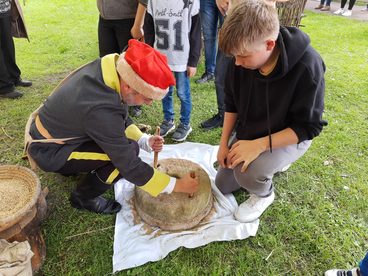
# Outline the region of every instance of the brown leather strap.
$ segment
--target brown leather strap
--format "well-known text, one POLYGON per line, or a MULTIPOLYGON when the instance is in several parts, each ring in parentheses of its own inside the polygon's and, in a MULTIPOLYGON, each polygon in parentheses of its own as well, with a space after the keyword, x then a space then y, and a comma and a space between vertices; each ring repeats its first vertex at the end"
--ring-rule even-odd
MULTIPOLYGON (((49 139, 54 139, 48 131, 43 125, 39 117, 39 115, 37 115, 35 119, 35 124, 38 131, 44 138, 49 139)), ((61 144, 65 144, 64 142, 60 141, 55 143, 61 144)))

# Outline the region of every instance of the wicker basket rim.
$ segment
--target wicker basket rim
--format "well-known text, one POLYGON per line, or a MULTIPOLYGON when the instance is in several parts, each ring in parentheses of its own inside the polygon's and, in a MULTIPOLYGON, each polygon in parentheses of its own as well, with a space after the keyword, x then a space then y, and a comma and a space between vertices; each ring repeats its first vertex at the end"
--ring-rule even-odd
POLYGON ((16 223, 18 219, 24 215, 27 211, 33 207, 36 203, 40 194, 41 190, 40 180, 34 172, 28 168, 18 165, 0 165, 0 175, 2 179, 6 178, 8 176, 12 178, 12 179, 16 178, 21 180, 29 185, 35 186, 34 193, 30 201, 29 201, 21 208, 16 212, 7 216, 0 217, 0 226, 5 225, 12 226, 11 222, 13 221, 16 223), (27 176, 26 181, 24 178, 20 178, 20 175, 27 176))

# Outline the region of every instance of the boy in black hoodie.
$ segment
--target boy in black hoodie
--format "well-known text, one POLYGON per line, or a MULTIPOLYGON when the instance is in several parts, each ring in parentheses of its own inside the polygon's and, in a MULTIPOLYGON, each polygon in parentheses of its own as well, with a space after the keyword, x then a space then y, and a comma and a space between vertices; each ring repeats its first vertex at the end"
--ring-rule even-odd
POLYGON ((325 66, 320 56, 310 45, 310 38, 297 28, 288 28, 280 27, 276 10, 272 4, 263 0, 247 0, 240 3, 231 9, 219 34, 219 46, 224 53, 234 57, 228 69, 225 86, 225 117, 218 155, 218 161, 221 166, 216 177, 216 184, 223 193, 229 193, 244 187, 250 194, 249 199, 240 205, 235 214, 236 219, 243 222, 249 222, 257 219, 274 200, 272 180, 274 175, 301 157, 311 145, 311 140, 319 134, 326 123, 322 119, 324 104, 324 78, 325 66), (231 138, 233 130, 235 135, 231 138))

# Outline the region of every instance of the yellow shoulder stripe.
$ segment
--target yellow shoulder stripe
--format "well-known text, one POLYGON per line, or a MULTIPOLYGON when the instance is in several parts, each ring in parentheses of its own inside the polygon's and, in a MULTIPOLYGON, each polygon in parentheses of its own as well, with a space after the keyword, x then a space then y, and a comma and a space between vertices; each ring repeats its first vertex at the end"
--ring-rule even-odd
POLYGON ((168 175, 161 172, 155 169, 154 168, 154 173, 151 179, 144 185, 138 187, 147 192, 151 195, 155 197, 159 195, 169 183, 170 182, 170 178, 168 175))
POLYGON ((125 129, 125 133, 126 137, 135 141, 137 141, 141 138, 143 134, 139 128, 136 125, 132 124, 125 129))
POLYGON ((118 75, 116 69, 116 62, 120 55, 116 54, 110 54, 101 58, 101 67, 104 83, 111 88, 116 91, 120 93, 120 83, 118 75))

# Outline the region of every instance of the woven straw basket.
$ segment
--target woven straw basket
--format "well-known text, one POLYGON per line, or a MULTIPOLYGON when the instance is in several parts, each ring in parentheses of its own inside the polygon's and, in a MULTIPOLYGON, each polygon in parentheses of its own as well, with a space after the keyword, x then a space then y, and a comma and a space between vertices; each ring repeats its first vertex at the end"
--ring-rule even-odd
POLYGON ((23 218, 31 208, 35 205, 40 194, 41 188, 40 181, 34 172, 27 168, 21 166, 11 165, 0 166, 0 232, 10 227, 15 224, 23 218))

